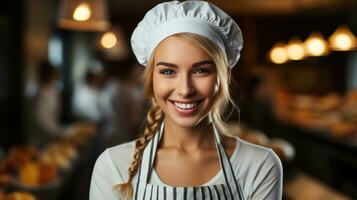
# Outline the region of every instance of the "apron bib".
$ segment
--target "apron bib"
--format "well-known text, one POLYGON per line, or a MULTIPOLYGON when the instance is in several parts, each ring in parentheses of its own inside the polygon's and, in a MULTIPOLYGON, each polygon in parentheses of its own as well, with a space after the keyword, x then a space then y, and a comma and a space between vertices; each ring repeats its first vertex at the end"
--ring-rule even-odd
POLYGON ((162 122, 160 129, 150 141, 145 148, 143 153, 140 167, 138 171, 138 181, 135 185, 134 190, 134 200, 202 200, 206 199, 213 200, 245 200, 245 198, 241 188, 236 179, 234 173, 231 163, 222 144, 220 135, 213 125, 216 146, 222 171, 225 179, 225 184, 209 185, 206 186, 184 187, 162 186, 149 184, 149 180, 153 167, 157 147, 163 133, 164 123, 162 122))

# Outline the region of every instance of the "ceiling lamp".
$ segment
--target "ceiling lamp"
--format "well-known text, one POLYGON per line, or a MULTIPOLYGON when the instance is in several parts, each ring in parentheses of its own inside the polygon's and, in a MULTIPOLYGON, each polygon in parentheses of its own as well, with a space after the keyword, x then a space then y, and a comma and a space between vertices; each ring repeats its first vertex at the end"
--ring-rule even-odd
POLYGON ((108 16, 106 2, 105 0, 61 0, 59 12, 59 17, 57 23, 60 28, 72 30, 83 31, 103 31, 107 30, 110 26, 110 21, 109 23, 108 16))
POLYGON ((269 57, 272 62, 276 64, 282 64, 288 61, 288 58, 286 49, 284 44, 282 43, 278 43, 274 45, 274 46, 271 50, 269 54, 269 57))
POLYGON ((92 13, 91 14, 91 9, 89 5, 87 5, 89 4, 84 2, 80 4, 75 8, 75 10, 73 12, 73 19, 77 21, 86 21, 90 18, 92 13))
POLYGON ((129 54, 129 49, 126 42, 127 40, 124 35, 121 28, 118 26, 114 26, 116 27, 111 27, 111 29, 110 30, 99 35, 97 42, 97 46, 98 50, 100 50, 108 60, 123 60, 127 58, 129 54))
POLYGON ((305 48, 307 55, 312 56, 320 56, 328 54, 329 50, 328 49, 328 45, 321 33, 317 32, 312 32, 304 43, 305 48))
POLYGON ((116 36, 114 32, 110 31, 109 32, 105 32, 101 37, 100 42, 103 48, 109 49, 114 47, 117 43, 117 41, 118 41, 116 36))
POLYGON ((288 57, 291 60, 299 60, 303 59, 305 55, 305 51, 303 43, 300 39, 296 38, 294 38, 290 40, 286 48, 288 57))
POLYGON ((337 28, 337 30, 330 36, 329 40, 330 48, 336 51, 346 51, 350 50, 355 49, 357 45, 356 38, 346 25, 342 25, 337 28))

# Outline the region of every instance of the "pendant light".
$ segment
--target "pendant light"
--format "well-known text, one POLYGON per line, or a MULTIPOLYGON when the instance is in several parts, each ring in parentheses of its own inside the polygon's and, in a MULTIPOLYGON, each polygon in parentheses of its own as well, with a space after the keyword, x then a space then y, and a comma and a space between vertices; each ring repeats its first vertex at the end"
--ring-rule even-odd
POLYGON ((129 54, 129 49, 126 42, 127 40, 124 35, 122 29, 118 26, 112 26, 110 30, 107 31, 100 34, 97 40, 97 49, 102 52, 103 52, 104 56, 109 60, 123 60, 127 58, 129 54))
POLYGON ((291 60, 300 60, 304 58, 305 56, 305 51, 303 42, 300 39, 296 38, 292 38, 288 43, 287 47, 286 47, 288 58, 291 60))
POLYGON ((279 42, 274 45, 269 54, 269 58, 273 63, 278 64, 282 64, 288 61, 288 58, 286 49, 284 44, 280 42, 279 42))
POLYGON ((106 49, 110 49, 114 47, 117 44, 118 40, 116 35, 113 31, 109 31, 104 33, 103 34, 100 39, 100 43, 102 47, 106 49))
POLYGON ((355 49, 357 45, 356 38, 354 35, 346 25, 340 25, 336 30, 330 37, 329 40, 330 47, 332 50, 339 51, 347 51, 355 49))
POLYGON ((61 0, 60 4, 58 20, 57 23, 60 28, 72 30, 83 31, 97 31, 99 32, 107 30, 110 26, 110 23, 108 19, 107 5, 105 0, 61 0))
POLYGON ((329 52, 328 45, 326 41, 320 32, 312 32, 309 36, 304 43, 305 49, 306 52, 308 56, 320 56, 327 55, 329 52))

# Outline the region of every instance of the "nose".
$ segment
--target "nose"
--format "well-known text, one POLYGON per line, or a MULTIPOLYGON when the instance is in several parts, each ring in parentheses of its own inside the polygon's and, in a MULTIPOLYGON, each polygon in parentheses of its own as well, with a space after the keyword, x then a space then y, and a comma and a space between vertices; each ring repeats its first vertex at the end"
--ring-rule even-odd
POLYGON ((193 96, 195 93, 196 92, 191 79, 189 75, 184 75, 179 78, 179 81, 177 85, 178 93, 182 98, 187 98, 193 96))

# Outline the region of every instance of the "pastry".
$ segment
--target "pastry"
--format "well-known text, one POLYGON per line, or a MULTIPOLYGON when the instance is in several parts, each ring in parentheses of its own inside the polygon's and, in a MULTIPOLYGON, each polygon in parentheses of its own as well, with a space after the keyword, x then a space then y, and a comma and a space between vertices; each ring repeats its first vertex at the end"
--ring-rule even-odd
POLYGON ((33 195, 29 193, 25 192, 14 192, 7 195, 5 200, 36 200, 36 197, 33 195))

